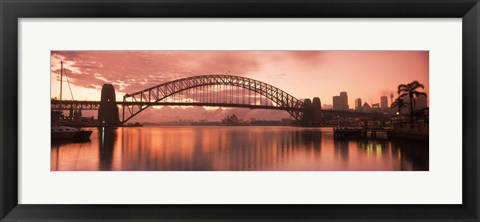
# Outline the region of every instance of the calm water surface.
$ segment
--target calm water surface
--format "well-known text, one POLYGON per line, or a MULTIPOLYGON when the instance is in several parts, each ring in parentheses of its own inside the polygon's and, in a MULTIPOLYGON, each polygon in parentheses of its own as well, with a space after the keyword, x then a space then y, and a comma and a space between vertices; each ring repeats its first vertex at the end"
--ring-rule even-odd
POLYGON ((224 171, 233 170, 237 171, 260 170, 264 171, 281 170, 300 171, 323 170, 428 170, 428 143, 422 143, 410 141, 382 140, 334 140, 332 128, 318 128, 243 126, 188 126, 186 127, 150 127, 128 128, 90 128, 94 131, 89 142, 77 143, 53 143, 51 149, 51 170, 73 170, 86 171, 109 170, 144 171, 156 170, 161 171, 193 171, 197 170, 206 171, 217 170, 224 171))

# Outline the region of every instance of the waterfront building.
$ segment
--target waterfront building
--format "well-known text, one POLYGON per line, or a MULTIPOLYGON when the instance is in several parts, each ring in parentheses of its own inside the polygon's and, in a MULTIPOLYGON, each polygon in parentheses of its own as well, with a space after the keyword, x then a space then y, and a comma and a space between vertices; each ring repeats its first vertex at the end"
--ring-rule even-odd
POLYGON ((371 110, 372 112, 381 113, 381 110, 380 103, 372 103, 371 108, 371 110))
POLYGON ((365 112, 370 113, 371 112, 371 108, 369 104, 368 104, 366 101, 362 107, 362 111, 365 112))
POLYGON ((355 111, 360 112, 362 112, 362 100, 361 98, 357 98, 355 101, 355 111))

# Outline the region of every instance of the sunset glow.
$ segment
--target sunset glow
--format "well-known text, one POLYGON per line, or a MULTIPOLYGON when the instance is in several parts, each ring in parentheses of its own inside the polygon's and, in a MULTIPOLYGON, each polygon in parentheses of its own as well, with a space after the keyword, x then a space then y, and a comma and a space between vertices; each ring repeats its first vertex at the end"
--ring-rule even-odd
MULTIPOLYGON (((343 91, 348 92, 348 101, 350 108, 354 107, 356 97, 367 103, 379 103, 381 96, 397 95, 396 91, 399 84, 411 82, 417 80, 426 86, 424 90, 429 96, 429 51, 424 51, 53 51, 51 55, 51 97, 59 98, 60 88, 60 61, 64 61, 63 99, 73 99, 67 86, 69 82, 74 100, 84 100, 99 101, 101 86, 106 83, 114 84, 117 101, 120 101, 125 93, 131 93, 172 80, 196 75, 221 74, 244 76, 270 84, 279 88, 299 99, 319 97, 323 106, 332 104, 332 97, 343 91)), ((157 107, 157 109, 150 109, 134 118, 138 121, 159 121, 176 120, 180 115, 184 119, 217 119, 225 117, 225 112, 218 114, 218 108, 188 107, 157 107)), ((267 110, 242 110, 233 107, 242 118, 283 118, 289 116, 287 112, 267 110)))

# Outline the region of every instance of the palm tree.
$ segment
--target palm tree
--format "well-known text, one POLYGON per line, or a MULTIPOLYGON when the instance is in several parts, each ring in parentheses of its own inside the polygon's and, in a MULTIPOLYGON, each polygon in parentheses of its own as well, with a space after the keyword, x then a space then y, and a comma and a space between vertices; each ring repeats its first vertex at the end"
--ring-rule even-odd
POLYGON ((415 97, 413 96, 418 97, 422 95, 426 97, 427 95, 426 93, 417 91, 419 88, 424 89, 424 85, 415 80, 415 81, 412 82, 407 84, 400 84, 397 89, 397 93, 398 93, 400 98, 405 96, 408 95, 410 100, 410 117, 412 124, 413 122, 413 113, 415 106, 413 99, 415 97))
POLYGON ((401 116, 401 110, 402 108, 406 108, 409 107, 409 103, 407 102, 403 99, 399 97, 400 98, 396 98, 394 102, 391 105, 391 109, 396 108, 394 107, 398 107, 398 112, 401 116))

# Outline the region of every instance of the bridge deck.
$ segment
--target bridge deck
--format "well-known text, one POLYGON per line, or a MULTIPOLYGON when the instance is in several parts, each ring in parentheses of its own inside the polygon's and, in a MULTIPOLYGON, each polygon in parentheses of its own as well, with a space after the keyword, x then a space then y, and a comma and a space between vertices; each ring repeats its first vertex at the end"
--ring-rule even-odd
MULTIPOLYGON (((130 106, 134 105, 137 106, 197 106, 220 107, 234 107, 254 109, 265 109, 282 110, 301 111, 301 108, 295 108, 264 105, 241 104, 229 103, 216 103, 194 102, 125 102, 121 102, 116 102, 117 105, 121 105, 130 106)), ((51 107, 52 105, 52 109, 59 110, 81 109, 82 110, 98 110, 100 105, 100 101, 62 101, 62 103, 56 100, 52 100, 51 107)))
MULTIPOLYGON (((126 105, 147 106, 197 106, 220 107, 232 107, 255 109, 285 110, 286 111, 302 111, 302 108, 294 108, 264 105, 239 104, 231 103, 210 103, 188 102, 126 102, 120 101, 115 104, 128 106, 126 105)), ((100 101, 77 101, 67 100, 61 102, 57 100, 52 100, 51 103, 52 109, 57 110, 68 110, 72 109, 91 110, 98 110, 100 105, 100 101)), ((322 114, 330 116, 347 116, 374 117, 389 117, 392 115, 388 115, 380 113, 371 113, 351 111, 332 110, 322 110, 322 114)))

